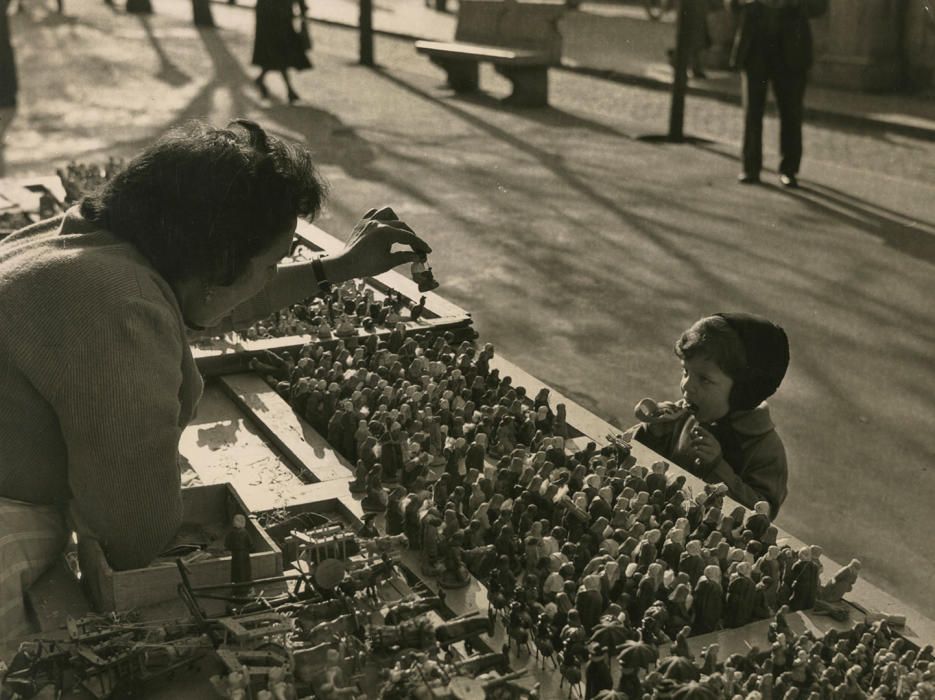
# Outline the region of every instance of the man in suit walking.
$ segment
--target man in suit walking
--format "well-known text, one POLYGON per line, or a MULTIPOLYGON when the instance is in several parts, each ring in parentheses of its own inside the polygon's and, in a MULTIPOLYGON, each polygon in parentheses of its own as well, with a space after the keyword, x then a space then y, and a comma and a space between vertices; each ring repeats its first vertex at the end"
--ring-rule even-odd
POLYGON ((731 56, 731 66, 742 70, 744 116, 745 120, 742 153, 743 169, 738 178, 742 184, 758 183, 762 164, 762 127, 768 84, 772 84, 780 118, 780 183, 786 187, 798 187, 797 177, 802 157, 802 126, 807 75, 813 59, 813 48, 809 19, 826 13, 829 0, 726 0, 738 21, 731 56))

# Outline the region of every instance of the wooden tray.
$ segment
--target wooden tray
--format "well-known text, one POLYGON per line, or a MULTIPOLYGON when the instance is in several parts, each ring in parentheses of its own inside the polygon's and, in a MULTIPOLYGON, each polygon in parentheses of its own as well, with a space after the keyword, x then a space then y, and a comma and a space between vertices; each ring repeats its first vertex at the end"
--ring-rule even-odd
MULTIPOLYGON (((116 571, 111 568, 96 540, 87 540, 79 544, 79 558, 83 579, 94 608, 100 612, 116 611, 120 612, 178 598, 179 573, 175 562, 157 562, 145 568, 116 571)), ((247 515, 247 527, 253 551, 250 556, 253 579, 280 576, 283 570, 282 553, 275 543, 258 524, 230 484, 215 484, 183 489, 184 523, 198 525, 219 525, 226 528, 236 513, 247 515)), ((190 580, 193 586, 214 585, 230 582, 230 554, 190 563, 188 567, 190 580)))

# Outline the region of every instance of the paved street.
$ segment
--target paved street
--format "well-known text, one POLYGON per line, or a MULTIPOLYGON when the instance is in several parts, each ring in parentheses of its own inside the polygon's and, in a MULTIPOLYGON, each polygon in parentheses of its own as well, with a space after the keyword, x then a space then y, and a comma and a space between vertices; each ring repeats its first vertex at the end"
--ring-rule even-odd
MULTIPOLYGON (((627 426, 639 397, 674 397, 680 371, 671 349, 679 332, 703 313, 742 308, 778 319, 792 338, 792 367, 772 407, 791 459, 790 491, 779 525, 843 562, 859 556, 868 579, 935 618, 930 582, 935 576, 935 541, 926 525, 935 499, 935 362, 935 141, 824 121, 807 125, 802 191, 780 191, 769 174, 760 188, 735 185, 741 116, 739 107, 712 98, 689 98, 686 132, 710 140, 697 145, 657 145, 636 137, 664 132, 668 117, 667 93, 563 71, 552 71, 552 109, 507 110, 495 100, 508 92, 506 82, 485 68, 480 76, 487 95, 453 98, 439 70, 413 51, 410 41, 377 38, 378 71, 357 67, 355 31, 314 25, 316 69, 295 80, 306 103, 290 109, 281 97, 264 103, 255 92, 249 60, 253 16, 248 10, 213 5, 221 29, 197 31, 190 23, 190 4, 176 0, 155 0, 157 16, 126 17, 93 0, 67 0, 72 19, 15 17, 13 29, 22 86, 20 110, 3 114, 2 174, 47 174, 70 158, 95 159, 131 154, 167 127, 195 116, 219 123, 235 115, 252 117, 314 148, 334 191, 319 226, 340 236, 368 207, 387 202, 432 243, 440 293, 472 312, 479 332, 510 359, 618 425, 627 426)), ((777 125, 771 117, 766 127, 768 162, 774 163, 777 125)), ((285 92, 273 75, 268 82, 275 97, 285 92)))

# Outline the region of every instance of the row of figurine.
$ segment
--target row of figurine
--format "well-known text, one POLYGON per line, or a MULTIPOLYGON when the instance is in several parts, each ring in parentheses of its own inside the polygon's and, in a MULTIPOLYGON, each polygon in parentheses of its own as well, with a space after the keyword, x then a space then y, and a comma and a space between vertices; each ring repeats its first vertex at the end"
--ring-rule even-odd
MULTIPOLYGON (((356 337, 360 329, 370 334, 381 328, 393 328, 399 323, 418 322, 425 312, 427 300, 423 294, 418 301, 410 300, 391 288, 383 295, 363 279, 347 281, 333 287, 328 291, 277 311, 266 318, 235 332, 234 336, 245 340, 311 335, 321 340, 356 337)), ((411 275, 422 293, 436 288, 438 284, 426 259, 417 261, 411 265, 411 275)), ((319 254, 297 239, 289 259, 293 262, 308 262, 319 254)))
MULTIPOLYGON (((467 340, 454 349, 443 336, 400 338, 396 347, 373 340, 353 348, 338 346, 333 353, 312 345, 304 347, 297 360, 282 357, 275 386, 318 427, 327 419, 326 433, 333 447, 358 464, 351 491, 364 494, 363 507, 378 510, 385 508, 388 534, 406 533, 410 546, 423 552, 423 572, 453 587, 469 582, 463 550, 471 550, 469 559, 490 562, 495 551, 499 576, 535 578, 538 602, 544 603, 585 586, 585 576, 605 573, 604 607, 626 595, 624 608, 639 622, 652 601, 665 600, 701 634, 724 624, 739 627, 755 617, 768 617, 784 602, 796 609, 814 608, 819 593, 819 549, 778 547, 767 504, 761 501, 749 515, 742 506, 723 514, 724 486, 712 487, 692 498, 682 477, 671 479, 664 461, 647 468, 631 463, 628 450, 617 441, 601 451, 593 445, 566 455, 563 435, 567 430, 561 415, 549 406, 547 389, 526 403, 526 392, 490 368, 493 346, 476 347, 467 340), (402 484, 387 494, 383 482, 402 484), (520 424, 520 436, 510 427, 520 424), (432 465, 442 467, 437 478, 432 465)), ((837 574, 825 597, 833 604, 855 578, 860 565, 856 561, 837 574)), ((588 609, 584 620, 589 627, 597 615, 588 609)), ((510 585, 498 585, 510 597, 510 585)))

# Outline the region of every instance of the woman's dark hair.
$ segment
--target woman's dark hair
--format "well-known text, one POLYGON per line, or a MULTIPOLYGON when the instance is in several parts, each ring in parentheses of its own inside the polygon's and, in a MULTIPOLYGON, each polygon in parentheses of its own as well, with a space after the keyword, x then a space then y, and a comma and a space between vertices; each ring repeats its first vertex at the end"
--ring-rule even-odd
POLYGON ((188 278, 200 278, 210 285, 228 286, 245 272, 250 260, 268 248, 294 216, 312 220, 322 207, 327 187, 318 174, 309 151, 271 135, 253 121, 238 118, 221 130, 195 120, 167 134, 131 161, 126 168, 108 181, 98 193, 82 198, 79 209, 85 219, 134 244, 169 284, 188 278))
POLYGON ((735 380, 742 375, 747 366, 746 352, 740 337, 722 316, 709 316, 699 320, 683 333, 675 345, 675 354, 681 359, 704 358, 713 362, 728 376, 735 380))

